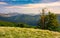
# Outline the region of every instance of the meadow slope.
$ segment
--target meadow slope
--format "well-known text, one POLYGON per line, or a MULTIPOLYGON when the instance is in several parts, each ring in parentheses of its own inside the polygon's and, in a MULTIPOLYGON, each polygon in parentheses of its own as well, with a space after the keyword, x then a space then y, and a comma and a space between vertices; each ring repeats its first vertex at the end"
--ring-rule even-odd
POLYGON ((0 38, 60 38, 60 33, 47 30, 43 30, 39 29, 41 30, 37 29, 29 28, 24 28, 12 27, 0 27, 0 38))

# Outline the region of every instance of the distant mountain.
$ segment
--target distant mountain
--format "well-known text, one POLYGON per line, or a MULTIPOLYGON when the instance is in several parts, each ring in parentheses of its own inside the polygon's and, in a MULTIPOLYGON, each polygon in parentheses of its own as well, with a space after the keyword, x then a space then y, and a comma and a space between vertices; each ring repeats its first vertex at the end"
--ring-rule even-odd
MULTIPOLYGON (((16 22, 16 23, 20 22, 29 24, 30 25, 37 25, 38 21, 39 21, 40 15, 33 15, 21 14, 15 14, 17 13, 13 14, 8 14, 3 15, 2 17, 0 14, 0 20, 12 22, 16 22), (9 15, 11 16, 8 17, 8 15, 9 15), (7 17, 5 16, 6 15, 7 15, 7 17)), ((58 19, 60 22, 60 15, 58 13, 57 17, 58 15, 58 19)))
POLYGON ((9 17, 18 15, 18 13, 7 13, 3 14, 5 13, 0 13, 0 16, 5 17, 9 17))
POLYGON ((17 14, 16 16, 15 14, 3 14, 3 16, 1 16, 2 14, 0 15, 0 20, 3 20, 3 21, 15 22, 18 23, 18 22, 26 23, 30 25, 36 25, 39 19, 39 15, 34 15, 33 17, 32 15, 27 15, 27 14, 17 14), (9 17, 8 15, 10 15, 9 17), (12 16, 11 15, 12 15, 12 16), (6 17, 7 16, 7 17, 6 17))

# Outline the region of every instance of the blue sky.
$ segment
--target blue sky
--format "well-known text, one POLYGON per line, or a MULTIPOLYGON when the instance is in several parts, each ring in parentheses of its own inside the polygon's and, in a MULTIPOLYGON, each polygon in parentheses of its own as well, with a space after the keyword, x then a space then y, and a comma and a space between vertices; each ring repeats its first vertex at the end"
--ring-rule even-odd
POLYGON ((0 0, 1 2, 5 2, 9 4, 14 5, 26 4, 34 3, 38 3, 42 0, 3 0, 5 1, 0 0))
POLYGON ((59 1, 60 0, 0 0, 0 2, 5 2, 9 4, 16 5, 20 4, 18 5, 23 4, 29 4, 33 3, 31 4, 36 3, 46 3, 59 1))
POLYGON ((55 13, 60 13, 60 0, 0 0, 0 13, 11 13, 15 12, 27 14, 39 14, 39 9, 41 11, 42 8, 48 8, 45 10, 49 9, 49 11, 51 11, 55 13))

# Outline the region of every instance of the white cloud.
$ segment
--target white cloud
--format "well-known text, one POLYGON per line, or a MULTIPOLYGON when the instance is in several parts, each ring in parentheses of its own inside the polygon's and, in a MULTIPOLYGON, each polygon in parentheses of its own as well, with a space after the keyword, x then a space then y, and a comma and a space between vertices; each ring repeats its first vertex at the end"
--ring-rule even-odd
POLYGON ((37 8, 41 7, 39 8, 49 7, 60 6, 60 2, 54 2, 52 3, 42 3, 32 4, 28 4, 21 6, 8 6, 5 8, 37 8))
POLYGON ((28 4, 27 7, 34 7, 32 8, 36 7, 35 8, 43 7, 41 8, 46 7, 51 7, 56 6, 60 6, 60 2, 55 2, 51 3, 45 3, 33 4, 28 4))
POLYGON ((60 6, 56 7, 51 7, 48 9, 52 12, 58 14, 56 13, 60 14, 60 6))
POLYGON ((51 11, 55 13, 60 13, 60 2, 54 2, 52 3, 44 3, 32 4, 28 4, 21 6, 5 6, 4 9, 0 10, 1 11, 5 13, 6 12, 7 13, 11 12, 15 12, 27 14, 39 14, 40 13, 39 10, 41 10, 43 8, 47 8, 51 11))
POLYGON ((4 5, 8 4, 5 2, 0 2, 0 4, 4 5))

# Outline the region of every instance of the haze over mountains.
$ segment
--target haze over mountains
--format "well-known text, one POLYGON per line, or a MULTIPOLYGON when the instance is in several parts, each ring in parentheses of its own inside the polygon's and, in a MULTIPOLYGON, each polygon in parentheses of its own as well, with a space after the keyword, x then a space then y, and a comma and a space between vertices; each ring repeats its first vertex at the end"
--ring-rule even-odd
POLYGON ((0 13, 0 16, 5 17, 9 17, 14 16, 19 14, 17 13, 0 13))
MULTIPOLYGON (((14 22, 19 23, 17 22, 25 23, 31 25, 37 25, 38 22, 40 18, 40 17, 39 13, 38 15, 34 15, 24 14, 14 13, 11 13, 7 14, 0 14, 0 20, 11 22, 14 22)), ((57 17, 60 22, 60 15, 58 14, 57 13, 57 17)))
POLYGON ((0 16, 0 20, 12 22, 17 22, 15 23, 19 22, 26 23, 32 25, 36 25, 37 22, 39 18, 39 15, 36 15, 32 16, 34 15, 23 14, 14 13, 10 14, 1 14, 0 16))
MULTIPOLYGON (((22 13, 14 12, 10 12, 8 13, 0 13, 0 16, 5 17, 9 17, 18 15, 23 14, 34 16, 37 15, 41 15, 41 12, 36 14, 32 13, 22 13)), ((54 13, 58 15, 60 14, 60 13, 54 13)), ((47 14, 46 12, 45 14, 47 14)), ((53 12, 52 11, 52 13, 53 13, 53 12)))

